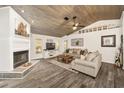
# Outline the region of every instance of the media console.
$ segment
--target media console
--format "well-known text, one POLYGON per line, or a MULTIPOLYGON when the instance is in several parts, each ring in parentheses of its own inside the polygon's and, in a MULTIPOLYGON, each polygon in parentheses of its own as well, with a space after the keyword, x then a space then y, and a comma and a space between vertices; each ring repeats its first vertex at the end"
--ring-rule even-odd
POLYGON ((60 54, 59 50, 44 50, 43 53, 43 58, 46 58, 44 59, 49 58, 55 57, 60 54))

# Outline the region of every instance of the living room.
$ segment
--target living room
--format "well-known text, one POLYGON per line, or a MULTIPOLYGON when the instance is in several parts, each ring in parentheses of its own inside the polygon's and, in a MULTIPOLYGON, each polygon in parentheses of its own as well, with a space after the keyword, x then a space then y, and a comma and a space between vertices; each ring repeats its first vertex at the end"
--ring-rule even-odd
POLYGON ((124 28, 123 20, 124 12, 123 14, 124 5, 113 6, 109 5, 105 6, 104 5, 98 6, 83 5, 79 6, 73 5, 74 6, 64 5, 60 6, 55 5, 51 6, 34 5, 28 6, 30 5, 9 5, 0 5, 0 40, 2 43, 0 47, 0 76, 1 80, 0 83, 0 87, 34 87, 43 87, 47 88, 52 87, 56 88, 57 87, 61 88, 66 87, 84 88, 91 87, 124 87, 123 77, 124 72, 123 57, 123 26, 124 28), (58 15, 59 9, 61 9, 61 11, 58 15), (119 81, 115 81, 115 79, 119 79, 119 81))

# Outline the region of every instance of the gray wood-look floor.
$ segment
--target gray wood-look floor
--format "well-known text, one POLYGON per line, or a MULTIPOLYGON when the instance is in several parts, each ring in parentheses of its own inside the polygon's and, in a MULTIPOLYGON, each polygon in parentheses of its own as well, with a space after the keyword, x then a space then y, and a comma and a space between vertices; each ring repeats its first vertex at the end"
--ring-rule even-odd
POLYGON ((87 88, 85 87, 92 88, 108 88, 124 87, 124 71, 118 68, 114 67, 114 65, 105 63, 103 63, 101 68, 99 72, 97 77, 94 79, 91 77, 82 73, 74 73, 52 64, 46 61, 42 62, 39 62, 34 68, 28 76, 27 76, 23 79, 12 79, 0 80, 0 85, 1 89, 3 87, 8 88, 6 87, 19 88, 87 88))

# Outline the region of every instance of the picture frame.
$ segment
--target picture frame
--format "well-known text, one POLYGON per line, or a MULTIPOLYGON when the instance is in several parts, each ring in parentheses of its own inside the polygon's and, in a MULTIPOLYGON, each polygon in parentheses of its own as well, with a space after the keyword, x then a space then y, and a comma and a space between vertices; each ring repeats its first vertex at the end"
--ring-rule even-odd
POLYGON ((71 46, 79 46, 79 47, 83 46, 84 41, 83 40, 85 39, 81 38, 77 38, 75 39, 71 39, 71 46))
POLYGON ((116 35, 107 35, 105 36, 101 36, 101 47, 116 47, 116 35))
POLYGON ((21 19, 19 19, 15 18, 15 33, 16 35, 20 35, 25 37, 29 37, 28 28, 28 26, 26 22, 25 22, 21 19))

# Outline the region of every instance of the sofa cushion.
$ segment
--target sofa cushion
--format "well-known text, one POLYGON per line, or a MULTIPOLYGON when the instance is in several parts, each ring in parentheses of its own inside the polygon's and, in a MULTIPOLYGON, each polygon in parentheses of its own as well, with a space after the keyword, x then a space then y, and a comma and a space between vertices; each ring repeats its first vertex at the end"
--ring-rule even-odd
POLYGON ((77 54, 77 49, 73 49, 73 53, 76 54, 77 54))
POLYGON ((70 54, 75 58, 80 58, 80 55, 76 54, 70 54))
POLYGON ((75 59, 75 62, 74 60, 75 64, 85 66, 95 68, 96 67, 96 63, 94 62, 88 61, 90 62, 88 62, 84 60, 79 59, 75 59))
POLYGON ((73 49, 73 53, 76 54, 80 55, 80 49, 73 49))

